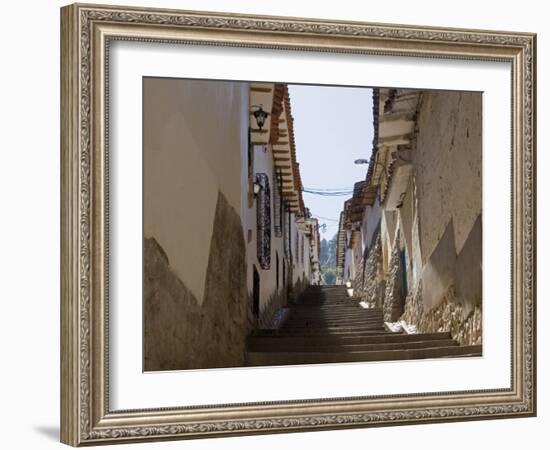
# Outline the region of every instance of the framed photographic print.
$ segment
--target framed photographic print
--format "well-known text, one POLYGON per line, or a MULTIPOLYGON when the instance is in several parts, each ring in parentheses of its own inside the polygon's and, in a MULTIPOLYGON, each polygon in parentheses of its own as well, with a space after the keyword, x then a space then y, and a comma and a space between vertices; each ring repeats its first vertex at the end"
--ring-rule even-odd
POLYGON ((73 446, 141 441, 532 416, 536 414, 535 257, 535 34, 456 29, 75 4, 61 9, 62 171, 61 440, 73 446))

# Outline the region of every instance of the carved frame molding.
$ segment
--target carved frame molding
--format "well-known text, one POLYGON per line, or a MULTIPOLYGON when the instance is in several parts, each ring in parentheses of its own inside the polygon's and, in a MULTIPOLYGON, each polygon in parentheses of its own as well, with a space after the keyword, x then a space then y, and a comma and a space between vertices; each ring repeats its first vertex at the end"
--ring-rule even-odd
POLYGON ((73 446, 134 441, 316 430, 338 428, 529 416, 536 415, 536 275, 535 96, 536 38, 534 34, 392 25, 274 17, 75 4, 61 9, 61 180, 62 186, 61 247, 61 440, 73 446), (440 58, 507 61, 512 65, 512 251, 512 384, 510 389, 310 400, 131 411, 113 411, 109 410, 108 381, 108 224, 108 75, 109 42, 113 39, 282 49, 440 58))

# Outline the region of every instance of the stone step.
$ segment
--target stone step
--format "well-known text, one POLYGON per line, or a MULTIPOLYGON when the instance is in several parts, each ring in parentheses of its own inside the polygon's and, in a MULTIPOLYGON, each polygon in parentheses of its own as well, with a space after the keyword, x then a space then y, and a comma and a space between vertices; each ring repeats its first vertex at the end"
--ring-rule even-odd
POLYGON ((306 290, 311 289, 341 289, 345 288, 345 285, 341 284, 324 284, 322 285, 310 285, 306 287, 306 290))
POLYGON ((338 316, 349 314, 368 314, 374 316, 379 316, 384 314, 376 312, 366 312, 368 311, 358 306, 342 307, 331 308, 331 307, 324 308, 304 307, 294 307, 289 307, 289 311, 296 315, 319 316, 325 316, 329 315, 338 316))
POLYGON ((288 315, 286 323, 306 323, 306 322, 314 324, 318 323, 322 324, 331 323, 336 323, 340 324, 348 322, 376 322, 383 323, 384 321, 383 317, 354 316, 344 317, 296 317, 288 315))
POLYGON ((363 328, 359 329, 355 328, 345 328, 334 328, 329 331, 325 328, 281 328, 272 332, 272 335, 289 336, 331 336, 339 336, 348 335, 353 336, 374 334, 380 334, 387 333, 386 329, 381 327, 379 328, 363 328))
POLYGON ((356 308, 352 311, 335 312, 327 311, 324 312, 314 311, 296 310, 291 307, 288 311, 289 317, 298 318, 345 318, 362 317, 383 318, 383 312, 370 312, 367 310, 356 308))
POLYGON ((359 313, 363 314, 367 314, 375 316, 383 315, 382 311, 367 309, 362 308, 360 305, 347 305, 333 308, 329 307, 301 306, 290 306, 289 309, 292 312, 297 314, 318 315, 335 314, 333 315, 351 314, 355 314, 359 313))
POLYGON ((436 358, 458 356, 481 356, 482 349, 480 345, 474 346, 454 346, 413 349, 387 350, 363 351, 335 352, 246 352, 246 365, 251 366, 285 365, 327 363, 355 362, 378 361, 419 359, 436 358))
POLYGON ((383 324, 378 323, 374 324, 353 325, 331 326, 321 326, 317 327, 297 326, 291 326, 283 325, 279 330, 282 332, 298 334, 302 332, 323 334, 324 333, 329 334, 337 332, 346 332, 375 331, 377 330, 382 331, 385 329, 383 324))
POLYGON ((335 304, 324 304, 326 303, 318 304, 309 304, 289 305, 290 309, 313 311, 338 311, 353 310, 364 309, 357 303, 347 302, 349 303, 335 304))
POLYGON ((413 334, 409 335, 396 332, 352 333, 336 335, 311 335, 295 336, 282 334, 278 334, 276 330, 263 330, 263 333, 248 337, 247 343, 257 345, 271 345, 271 343, 278 345, 294 345, 298 346, 303 345, 342 345, 365 344, 401 343, 423 341, 439 341, 450 340, 451 336, 449 332, 437 333, 413 334))
POLYGON ((305 297, 301 297, 299 301, 296 302, 296 304, 307 304, 309 303, 314 305, 318 305, 324 303, 338 304, 341 303, 357 303, 361 300, 351 297, 346 297, 348 296, 336 298, 332 297, 331 298, 327 297, 322 297, 316 296, 311 298, 305 297))
POLYGON ((282 328, 290 328, 301 327, 312 328, 325 327, 356 326, 366 326, 374 325, 382 327, 384 323, 382 319, 361 318, 353 319, 327 320, 297 319, 291 318, 284 322, 282 328))
POLYGON ((277 329, 271 329, 255 330, 250 334, 250 338, 263 337, 273 337, 275 336, 287 338, 294 337, 300 338, 301 337, 310 337, 314 336, 319 337, 345 337, 347 336, 354 337, 378 335, 397 334, 401 335, 401 332, 394 332, 396 333, 389 332, 385 329, 377 329, 365 331, 336 330, 330 333, 328 333, 324 330, 319 331, 315 329, 309 329, 305 328, 290 330, 282 328, 277 329))
POLYGON ((304 291, 300 296, 300 297, 309 296, 316 296, 314 295, 321 296, 348 296, 348 294, 347 289, 334 289, 330 290, 312 290, 304 291))
POLYGON ((292 308, 303 309, 317 310, 319 309, 324 310, 328 309, 337 310, 347 309, 348 308, 363 309, 358 301, 352 300, 346 300, 348 301, 337 302, 339 303, 329 302, 316 302, 306 303, 308 302, 287 305, 292 308))
POLYGON ((357 311, 356 313, 335 315, 333 314, 324 314, 310 315, 306 313, 300 314, 290 311, 288 317, 289 320, 296 320, 303 321, 307 320, 312 321, 329 321, 333 320, 335 321, 358 320, 374 320, 382 321, 384 320, 383 315, 374 315, 366 314, 361 311, 357 311))
POLYGON ((350 298, 350 297, 346 290, 342 290, 344 291, 335 291, 331 292, 323 291, 325 292, 319 291, 317 292, 313 291, 309 292, 305 292, 300 295, 300 298, 350 298))
POLYGON ((382 309, 378 308, 362 308, 359 303, 351 303, 343 305, 289 305, 288 307, 293 311, 299 312, 316 313, 332 312, 337 313, 353 312, 362 311, 371 314, 383 314, 382 309))
POLYGON ((254 352, 338 352, 369 351, 394 350, 445 347, 450 347, 459 345, 453 339, 427 340, 404 342, 349 344, 319 344, 314 338, 299 345, 282 342, 272 342, 275 340, 265 343, 261 343, 253 340, 247 344, 247 351, 254 352))
POLYGON ((337 290, 336 289, 332 290, 309 291, 304 292, 299 296, 302 297, 300 298, 317 296, 322 297, 336 296, 341 297, 349 297, 348 293, 346 289, 339 289, 337 290))
POLYGON ((299 322, 285 323, 279 328, 282 330, 292 331, 303 330, 301 329, 315 331, 317 330, 329 333, 340 330, 349 329, 353 330, 356 329, 366 329, 370 330, 375 329, 384 330, 385 328, 384 324, 378 321, 379 322, 359 322, 337 323, 333 322, 325 323, 309 323, 299 322))

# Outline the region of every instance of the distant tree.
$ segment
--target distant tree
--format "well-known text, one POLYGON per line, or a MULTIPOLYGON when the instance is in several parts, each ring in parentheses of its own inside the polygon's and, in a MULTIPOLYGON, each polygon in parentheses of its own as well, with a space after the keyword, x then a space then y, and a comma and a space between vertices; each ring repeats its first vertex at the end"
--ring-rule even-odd
POLYGON ((327 285, 331 285, 335 284, 336 278, 336 270, 333 268, 327 268, 329 269, 325 269, 322 273, 322 280, 323 284, 327 285))
POLYGON ((329 266, 335 268, 336 266, 336 253, 337 239, 337 235, 335 234, 331 240, 329 242, 329 258, 327 264, 329 266))
POLYGON ((326 264, 326 259, 328 255, 329 250, 328 247, 328 242, 325 237, 321 240, 320 251, 320 258, 321 264, 326 264))
POLYGON ((323 284, 334 284, 336 276, 335 277, 336 259, 336 244, 337 236, 336 234, 328 241, 324 238, 322 239, 320 247, 320 267, 322 279, 323 284))

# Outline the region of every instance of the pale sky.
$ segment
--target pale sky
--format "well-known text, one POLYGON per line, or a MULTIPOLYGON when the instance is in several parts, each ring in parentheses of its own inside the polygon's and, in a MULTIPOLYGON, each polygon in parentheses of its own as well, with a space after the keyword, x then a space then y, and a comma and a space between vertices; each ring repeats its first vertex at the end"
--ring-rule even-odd
MULTIPOLYGON (((354 160, 359 158, 370 159, 373 135, 372 112, 372 90, 368 88, 359 88, 301 85, 289 85, 290 100, 294 123, 297 157, 299 163, 302 182, 305 188, 323 189, 340 188, 353 188, 354 183, 365 179, 368 165, 355 165, 354 160)), ((321 239, 330 239, 337 231, 339 214, 342 209, 344 201, 352 196, 324 197, 303 192, 305 206, 309 208, 313 216, 319 217, 319 223, 327 225, 326 232, 321 234, 321 239)))

